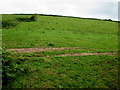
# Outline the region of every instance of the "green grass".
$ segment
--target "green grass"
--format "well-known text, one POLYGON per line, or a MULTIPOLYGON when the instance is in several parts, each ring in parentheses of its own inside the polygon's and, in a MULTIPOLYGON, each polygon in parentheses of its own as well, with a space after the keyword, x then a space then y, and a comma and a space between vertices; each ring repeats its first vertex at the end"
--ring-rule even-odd
MULTIPOLYGON (((118 88, 118 58, 117 54, 118 50, 118 22, 109 21, 97 20, 77 18, 66 17, 48 16, 37 15, 37 20, 29 22, 19 21, 15 18, 29 18, 33 15, 2 15, 4 21, 10 21, 11 25, 16 22, 18 24, 11 26, 2 29, 2 36, 3 58, 3 71, 4 73, 2 77, 7 78, 8 82, 4 82, 3 87, 8 89, 9 88, 118 88), (44 51, 28 54, 30 53, 18 53, 6 52, 6 49, 11 48, 48 48, 50 47, 71 47, 65 50, 58 50, 44 51), (98 55, 76 56, 66 56, 68 57, 54 56, 64 54, 85 53, 91 53, 93 52, 113 52, 117 53, 113 56, 107 55, 98 55), (75 50, 74 47, 79 47, 75 50)), ((3 80, 4 81, 7 79, 3 80)))
POLYGON ((23 61, 25 61, 17 65, 17 69, 19 67, 25 68, 27 67, 28 69, 27 74, 23 75, 21 74, 25 72, 23 72, 17 76, 14 82, 12 80, 10 86, 13 88, 89 88, 112 88, 110 87, 114 88, 118 87, 117 84, 118 75, 117 71, 118 65, 118 57, 116 56, 98 55, 99 56, 94 55, 84 56, 78 56, 60 57, 51 57, 51 58, 35 56, 30 57, 30 54, 27 55, 23 54, 12 54, 13 58, 18 61, 18 60, 23 61))
MULTIPOLYGON (((55 48, 56 47, 72 47, 91 48, 103 48, 107 49, 109 48, 113 50, 113 51, 117 49, 118 45, 117 43, 118 41, 117 33, 118 33, 117 23, 116 22, 106 21, 95 20, 83 19, 74 18, 62 17, 43 16, 38 16, 38 20, 34 22, 23 22, 19 23, 16 27, 7 29, 3 29, 3 47, 6 48, 20 48, 39 47, 50 47, 49 44, 53 44, 55 48)), ((10 15, 4 16, 3 14, 3 21, 5 17, 9 19, 8 16, 12 18, 18 17, 22 17, 19 15, 10 15)), ((29 15, 28 16, 29 18, 29 15)))
POLYGON ((0 54, 2 54, 2 51, 1 53, 2 49, 2 29, 0 29, 0 54))

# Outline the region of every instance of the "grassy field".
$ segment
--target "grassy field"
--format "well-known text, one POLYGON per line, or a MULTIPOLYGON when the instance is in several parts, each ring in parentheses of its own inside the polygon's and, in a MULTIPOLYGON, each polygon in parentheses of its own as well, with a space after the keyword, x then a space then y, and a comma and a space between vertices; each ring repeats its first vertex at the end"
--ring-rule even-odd
POLYGON ((80 18, 64 17, 52 16, 36 15, 37 20, 33 21, 25 21, 23 19, 27 18, 27 20, 33 15, 3 15, 3 23, 2 36, 3 58, 3 87, 6 88, 118 88, 118 58, 117 54, 118 50, 118 22, 99 20, 86 19, 80 18), (61 47, 68 48, 64 50, 50 50, 42 51, 31 53, 22 53, 7 51, 7 49, 34 48, 59 48, 61 47), (67 56, 64 57, 56 55, 72 54, 91 53, 99 53, 108 52, 114 53, 114 55, 95 55, 73 56, 67 56), (19 19, 23 20, 24 21, 20 21, 19 19))
MULTIPOLYGON (((43 16, 38 16, 38 17, 37 21, 33 22, 22 22, 13 28, 5 29, 3 29, 3 35, 2 33, 3 39, 3 48, 21 48, 40 47, 49 47, 52 43, 54 47, 76 47, 87 48, 91 48, 108 49, 117 50, 118 46, 118 36, 117 38, 118 31, 118 27, 116 22, 106 21, 95 20, 85 19, 71 18, 65 17, 61 17, 43 16)), ((21 17, 21 15, 7 15, 3 16, 3 21, 10 18, 11 21, 16 22, 14 19, 17 17, 21 17)), ((30 17, 29 14, 28 17, 30 17)))

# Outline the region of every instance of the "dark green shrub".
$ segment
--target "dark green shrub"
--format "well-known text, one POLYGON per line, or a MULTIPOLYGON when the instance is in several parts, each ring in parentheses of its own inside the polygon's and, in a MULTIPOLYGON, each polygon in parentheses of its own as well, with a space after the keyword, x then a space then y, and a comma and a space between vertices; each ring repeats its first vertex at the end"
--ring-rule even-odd
POLYGON ((108 19, 108 21, 113 21, 110 19, 108 19))
POLYGON ((0 24, 0 28, 10 28, 15 26, 20 22, 29 22, 36 21, 37 20, 37 16, 35 15, 34 15, 29 18, 21 17, 23 18, 19 17, 21 18, 17 18, 13 20, 11 20, 1 21, 0 24))
POLYGON ((48 46, 55 46, 55 45, 51 43, 52 44, 48 44, 48 46))
POLYGON ((17 18, 18 21, 23 22, 29 22, 36 21, 37 20, 37 16, 35 15, 34 15, 29 18, 17 18))
POLYGON ((30 18, 17 18, 18 21, 23 22, 31 22, 30 18))
POLYGON ((0 21, 0 29, 2 29, 2 21, 0 21))
POLYGON ((2 21, 2 28, 8 28, 16 26, 19 22, 16 20, 12 21, 14 20, 8 20, 6 21, 2 21))
POLYGON ((37 20, 37 16, 35 15, 34 15, 30 17, 31 22, 32 21, 36 21, 37 20))
POLYGON ((105 21, 113 21, 110 19, 102 19, 105 21))

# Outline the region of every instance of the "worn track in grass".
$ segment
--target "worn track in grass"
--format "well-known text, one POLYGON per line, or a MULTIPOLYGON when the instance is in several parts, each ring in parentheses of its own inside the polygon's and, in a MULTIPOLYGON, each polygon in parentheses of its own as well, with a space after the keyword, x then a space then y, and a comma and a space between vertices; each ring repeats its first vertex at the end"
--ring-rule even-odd
MULTIPOLYGON (((53 47, 55 48, 26 48, 12 49, 6 49, 9 51, 13 51, 21 53, 33 53, 41 51, 45 51, 58 50, 65 50, 70 49, 72 48, 70 47, 66 47, 68 48, 63 47, 57 48, 53 47)), ((73 47, 72 49, 75 49, 79 47, 73 47)))
POLYGON ((114 53, 110 52, 101 53, 95 52, 97 53, 78 53, 80 54, 76 53, 72 54, 68 54, 56 55, 57 56, 63 56, 61 57, 70 56, 78 56, 91 55, 114 55, 114 53))
MULTIPOLYGON (((59 50, 68 50, 81 49, 78 47, 63 47, 57 48, 53 47, 55 48, 26 48, 12 49, 7 49, 8 51, 12 51, 20 53, 33 53, 42 51, 46 51, 59 50)), ((61 57, 70 56, 78 56, 91 55, 113 55, 116 53, 112 52, 103 52, 105 53, 101 52, 102 53, 98 52, 93 52, 95 53, 78 53, 68 54, 54 55, 57 56, 63 56, 61 57)), ((83 50, 83 49, 82 48, 82 50, 83 50)))

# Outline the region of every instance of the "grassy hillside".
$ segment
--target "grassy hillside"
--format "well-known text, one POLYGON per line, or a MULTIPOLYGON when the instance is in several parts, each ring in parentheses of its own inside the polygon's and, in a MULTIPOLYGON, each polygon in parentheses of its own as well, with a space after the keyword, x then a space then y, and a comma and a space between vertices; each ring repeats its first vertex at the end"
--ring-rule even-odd
POLYGON ((81 18, 63 17, 52 16, 36 15, 37 19, 36 21, 28 21, 32 15, 3 15, 3 21, 2 19, 3 25, 2 33, 3 61, 3 80, 7 80, 2 83, 5 88, 13 87, 11 88, 113 88, 118 88, 118 81, 117 83, 118 76, 118 70, 117 72, 118 64, 118 58, 117 54, 118 48, 118 22, 99 20, 85 19, 81 18), (45 48, 45 51, 39 51, 32 53, 24 53, 26 52, 18 53, 20 52, 14 53, 6 50, 12 48, 16 49, 25 48, 45 48), (90 55, 76 56, 72 56, 74 54, 81 54, 83 53, 98 53, 98 55, 90 55), (107 52, 115 53, 112 55, 99 55, 99 53, 105 53, 107 52), (56 50, 51 48, 60 48, 66 48, 62 50, 56 50), (67 55, 65 54, 70 54, 71 56, 67 56, 63 57, 62 55, 67 55), (47 50, 49 47, 52 50, 47 50))
MULTIPOLYGON (((7 29, 3 29, 3 47, 6 48, 21 48, 40 47, 51 47, 50 44, 53 44, 54 47, 74 47, 89 48, 112 49, 113 51, 117 49, 118 45, 117 43, 118 39, 117 34, 118 30, 117 26, 118 27, 116 22, 108 21, 93 20, 87 19, 72 18, 66 17, 62 17, 44 16, 39 16, 38 14, 37 19, 37 21, 33 22, 21 22, 17 25, 15 27, 7 29)), ((10 20, 14 22, 18 22, 15 19, 18 17, 31 17, 28 15, 3 15, 3 21, 6 20, 10 20)))

